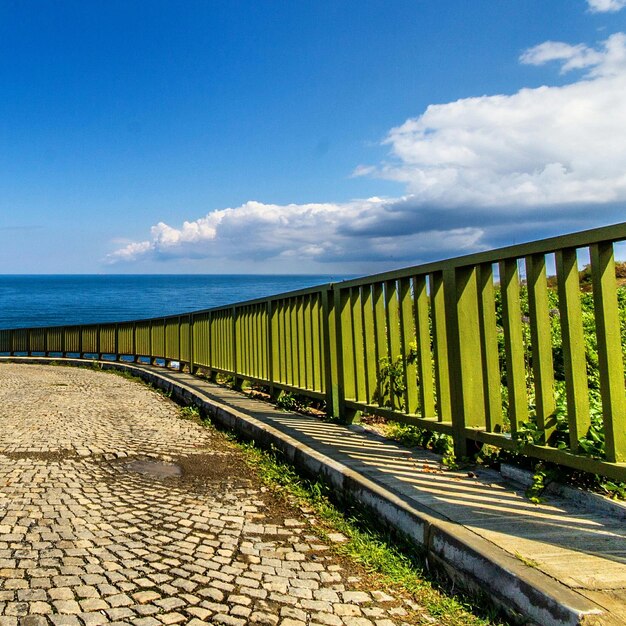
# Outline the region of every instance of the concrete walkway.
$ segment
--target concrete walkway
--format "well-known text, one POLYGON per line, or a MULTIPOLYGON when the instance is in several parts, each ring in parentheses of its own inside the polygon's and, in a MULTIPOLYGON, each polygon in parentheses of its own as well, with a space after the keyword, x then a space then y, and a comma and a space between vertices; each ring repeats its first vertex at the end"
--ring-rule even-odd
POLYGON ((482 469, 470 477, 466 472, 441 470, 438 457, 426 451, 409 450, 365 431, 281 411, 268 404, 178 371, 137 364, 126 366, 145 379, 168 390, 185 401, 200 405, 218 422, 235 429, 262 444, 278 446, 300 469, 329 481, 341 496, 360 502, 385 521, 404 532, 426 550, 430 562, 442 567, 461 583, 481 589, 512 610, 541 625, 574 624, 626 624, 626 521, 606 514, 589 511, 570 501, 554 498, 542 505, 531 504, 520 490, 503 480, 499 473, 482 469))

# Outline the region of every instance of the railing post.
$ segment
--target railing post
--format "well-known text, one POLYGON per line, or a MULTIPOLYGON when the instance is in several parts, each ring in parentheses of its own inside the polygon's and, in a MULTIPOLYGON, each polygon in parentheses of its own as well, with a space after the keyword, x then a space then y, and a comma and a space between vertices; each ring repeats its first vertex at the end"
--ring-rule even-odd
POLYGON ((333 418, 349 424, 359 417, 357 412, 345 406, 345 396, 343 382, 342 333, 341 315, 342 307, 342 297, 340 287, 332 284, 322 291, 323 331, 323 354, 325 369, 325 385, 327 412, 333 418))
POLYGON ((177 331, 178 347, 178 355, 179 371, 183 371, 183 365, 181 360, 182 354, 182 344, 181 337, 182 321, 182 317, 180 314, 178 317, 178 327, 177 331))
POLYGON ((194 317, 193 313, 189 313, 188 332, 188 343, 189 365, 189 374, 194 375, 196 371, 196 368, 194 363, 195 359, 194 340, 194 317))
POLYGON ((449 323, 447 319, 449 308, 446 303, 443 272, 437 271, 432 274, 429 279, 432 317, 432 328, 435 368, 436 405, 438 421, 452 423, 450 368, 449 363, 448 327, 449 323))
POLYGON ((527 281, 532 353, 532 364, 535 392, 535 401, 537 426, 543 433, 541 444, 549 443, 556 426, 556 406, 554 388, 554 371, 548 297, 545 258, 544 254, 528 255, 525 260, 527 281))
POLYGON ((275 399, 277 396, 277 389, 274 384, 275 380, 274 379, 274 342, 275 340, 273 332, 273 316, 274 310, 273 301, 269 300, 267 303, 267 364, 270 396, 275 399))
POLYGON ((583 326, 577 256, 575 247, 556 251, 557 280, 565 376, 570 445, 570 450, 575 453, 579 451, 579 439, 587 433, 590 425, 590 415, 583 326))
POLYGON ((337 351, 337 377, 339 393, 340 411, 340 418, 345 423, 351 423, 360 422, 361 412, 345 405, 346 393, 350 393, 350 398, 356 398, 357 375, 355 360, 356 351, 355 346, 352 305, 352 289, 346 289, 342 290, 337 286, 335 290, 336 314, 335 318, 337 327, 336 339, 337 351))
POLYGON ((519 426, 528 421, 529 417, 524 345, 520 297, 520 286, 518 264, 517 258, 500 261, 500 277, 505 354, 506 354, 506 376, 508 395, 508 411, 511 433, 515 437, 519 426))
POLYGON ((237 324, 237 309, 234 305, 232 308, 232 362, 234 381, 234 389, 241 389, 243 379, 238 376, 238 357, 237 324))
POLYGON ((595 319, 598 344, 598 364, 604 429, 606 444, 606 459, 610 462, 626 462, 626 401, 624 389, 624 370, 621 346, 619 311, 617 296, 613 246, 612 242, 595 244, 590 247, 595 319))
POLYGON ((151 365, 154 365, 156 361, 154 356, 153 341, 153 323, 151 319, 148 323, 149 350, 150 354, 149 355, 149 360, 151 365))
POLYGON ((324 384, 326 400, 326 410, 328 415, 335 418, 339 418, 339 403, 335 401, 336 393, 334 389, 334 381, 333 370, 335 358, 334 353, 336 344, 333 339, 335 335, 335 325, 332 313, 333 308, 331 298, 333 294, 333 287, 331 284, 330 287, 322 290, 321 304, 322 308, 322 329, 324 372, 324 384))
POLYGON ((466 427, 481 427, 485 425, 485 409, 483 373, 481 361, 480 321, 479 316, 477 271, 475 265, 443 271, 443 277, 446 308, 446 324, 448 336, 448 355, 451 389, 451 410, 455 455, 460 458, 474 453, 473 443, 465 434, 466 427))
POLYGON ((503 429, 503 413, 498 345, 495 294, 493 276, 493 264, 485 263, 478 267, 478 298, 480 326, 480 337, 482 349, 482 360, 485 408, 486 430, 490 432, 500 433, 503 429))
MULTIPOLYGON (((426 277, 422 275, 414 278, 412 282, 414 297, 414 309, 413 314, 415 322, 418 379, 420 383, 418 391, 422 417, 431 418, 436 415, 434 386, 433 382, 433 352, 431 346, 431 337, 429 317, 428 295, 426 277)), ((411 313, 407 311, 407 318, 411 313)))
POLYGON ((163 340, 162 344, 163 348, 163 353, 164 367, 169 368, 171 364, 171 360, 168 360, 167 355, 167 322, 166 318, 163 318, 163 324, 162 322, 163 330, 163 340))
POLYGON ((216 381, 216 374, 214 370, 214 361, 213 354, 214 350, 213 331, 213 314, 209 310, 207 318, 208 338, 207 361, 209 372, 209 379, 212 383, 216 381))

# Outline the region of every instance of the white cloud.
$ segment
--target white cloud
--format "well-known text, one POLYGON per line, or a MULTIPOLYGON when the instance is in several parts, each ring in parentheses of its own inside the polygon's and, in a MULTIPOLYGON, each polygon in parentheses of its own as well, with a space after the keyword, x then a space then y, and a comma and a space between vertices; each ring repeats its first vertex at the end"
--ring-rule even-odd
POLYGON ((376 168, 379 176, 405 183, 415 201, 442 206, 490 207, 498 209, 515 206, 538 207, 584 203, 597 204, 626 200, 626 35, 619 33, 605 41, 601 51, 552 42, 533 48, 523 54, 522 59, 536 64, 554 59, 591 68, 589 76, 565 86, 523 89, 514 94, 468 98, 445 104, 429 106, 423 114, 391 130, 385 142, 391 147, 393 160, 376 168))
POLYGON ((237 207, 212 211, 177 228, 161 222, 152 227, 149 240, 125 244, 108 256, 111 262, 151 258, 226 259, 251 263, 260 271, 272 259, 288 271, 310 269, 312 264, 332 263, 334 267, 375 269, 377 264, 398 265, 458 254, 512 240, 512 229, 520 237, 543 235, 548 224, 561 231, 616 215, 619 220, 626 198, 626 35, 616 32, 597 48, 549 41, 524 51, 519 61, 536 66, 553 61, 561 63, 562 72, 585 69, 585 76, 566 85, 523 89, 511 95, 488 95, 429 106, 422 114, 389 131, 384 143, 390 147, 389 161, 376 165, 359 165, 352 175, 385 178, 403 183, 406 193, 400 198, 278 205, 251 201, 237 207))
POLYGON ((604 12, 616 12, 620 10, 626 6, 626 0, 587 0, 590 11, 595 13, 604 12))
POLYGON ((260 262, 276 258, 323 263, 348 263, 368 261, 398 261, 415 258, 417 248, 432 253, 442 250, 474 250, 482 234, 480 228, 430 229, 421 233, 408 233, 377 234, 362 238, 353 231, 344 229, 346 224, 359 224, 371 214, 380 215, 395 207, 400 200, 371 199, 342 203, 332 203, 279 205, 250 202, 235 208, 214 211, 192 222, 186 222, 178 229, 161 222, 151 228, 151 240, 138 243, 129 243, 109 255, 110 262, 135 260, 148 255, 160 258, 188 257, 222 259, 250 259, 260 262), (364 239, 356 246, 356 238, 364 239))
POLYGON ((118 249, 109 256, 110 261, 133 261, 150 251, 152 247, 151 241, 144 241, 142 242, 131 242, 118 249))
POLYGON ((623 74, 626 68, 626 36, 622 33, 615 33, 602 43, 601 49, 594 49, 582 44, 575 45, 559 42, 548 41, 526 50, 520 57, 520 61, 525 64, 536 65, 542 65, 551 61, 562 61, 561 74, 576 69, 593 68, 588 72, 587 77, 612 76, 623 74))
POLYGON ((572 70, 596 66, 602 63, 603 59, 602 53, 598 51, 581 44, 575 46, 560 42, 548 41, 529 49, 523 53, 520 59, 522 63, 534 65, 541 65, 551 61, 564 61, 562 68, 562 73, 572 70))

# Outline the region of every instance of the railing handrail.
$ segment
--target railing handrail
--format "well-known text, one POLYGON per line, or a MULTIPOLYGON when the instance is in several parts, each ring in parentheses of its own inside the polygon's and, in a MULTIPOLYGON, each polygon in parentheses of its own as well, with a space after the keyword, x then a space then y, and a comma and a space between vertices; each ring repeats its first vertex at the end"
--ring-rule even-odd
POLYGON ((580 231, 566 235, 557 236, 503 247, 426 263, 363 277, 351 279, 337 283, 344 287, 348 287, 375 282, 383 282, 387 280, 408 277, 418 274, 421 275, 439 271, 486 263, 496 263, 503 260, 517 258, 540 253, 548 254, 560 249, 584 247, 591 244, 609 241, 617 242, 626 240, 626 221, 616 224, 580 231))

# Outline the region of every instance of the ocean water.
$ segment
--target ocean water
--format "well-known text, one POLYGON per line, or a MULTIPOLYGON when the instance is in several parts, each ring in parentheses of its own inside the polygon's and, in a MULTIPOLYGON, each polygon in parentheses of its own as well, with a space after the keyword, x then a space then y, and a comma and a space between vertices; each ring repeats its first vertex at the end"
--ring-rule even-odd
POLYGON ((327 275, 132 275, 0 275, 0 329, 56 325, 82 324, 131 320, 181 313, 218 306, 341 280, 348 276, 327 275))

